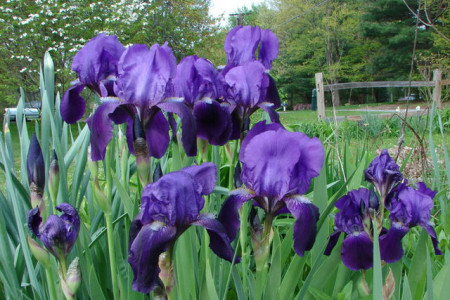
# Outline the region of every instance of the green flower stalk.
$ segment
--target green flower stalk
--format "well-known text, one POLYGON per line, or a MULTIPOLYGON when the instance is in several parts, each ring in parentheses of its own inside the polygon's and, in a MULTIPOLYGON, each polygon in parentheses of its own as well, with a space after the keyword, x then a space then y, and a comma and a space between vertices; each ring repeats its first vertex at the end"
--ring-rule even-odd
POLYGON ((48 183, 48 187, 51 199, 52 199, 53 203, 56 203, 58 193, 59 185, 59 169, 58 158, 56 153, 54 149, 53 151, 52 159, 51 161, 49 170, 48 183))

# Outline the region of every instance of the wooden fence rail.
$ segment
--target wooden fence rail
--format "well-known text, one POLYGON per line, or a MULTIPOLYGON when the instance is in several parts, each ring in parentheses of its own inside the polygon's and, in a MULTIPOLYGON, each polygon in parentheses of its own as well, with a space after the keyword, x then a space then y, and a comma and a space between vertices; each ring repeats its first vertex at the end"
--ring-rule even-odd
POLYGON ((325 119, 325 97, 324 92, 331 91, 335 91, 347 89, 366 88, 375 88, 398 87, 433 87, 433 100, 436 104, 438 109, 442 109, 441 97, 442 85, 450 85, 450 79, 442 80, 442 72, 439 70, 434 70, 433 75, 433 81, 383 81, 361 82, 338 83, 334 84, 324 85, 322 73, 316 73, 315 76, 317 95, 317 103, 318 119, 325 119))

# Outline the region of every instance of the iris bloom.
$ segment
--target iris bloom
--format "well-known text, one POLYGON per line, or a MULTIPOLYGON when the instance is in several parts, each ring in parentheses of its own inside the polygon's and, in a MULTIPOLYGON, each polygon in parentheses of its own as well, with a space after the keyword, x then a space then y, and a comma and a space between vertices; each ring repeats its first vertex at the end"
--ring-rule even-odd
POLYGON ((245 125, 249 116, 259 108, 263 109, 270 115, 272 122, 280 123, 278 115, 275 111, 281 104, 275 81, 266 73, 272 68, 272 61, 278 56, 278 40, 275 34, 271 31, 267 29, 264 30, 258 27, 244 26, 238 26, 230 30, 225 40, 224 47, 227 57, 227 65, 222 72, 228 87, 226 98, 228 102, 236 107, 234 111, 235 116, 235 126, 240 127, 239 133, 242 129, 246 130, 245 125), (255 55, 258 49, 258 57, 255 55))
POLYGON ((214 189, 216 181, 216 166, 211 163, 205 163, 199 166, 187 167, 179 171, 166 174, 157 181, 146 186, 143 191, 142 198, 141 212, 135 218, 131 225, 130 234, 129 262, 132 268, 134 276, 132 286, 134 290, 144 293, 148 293, 156 287, 160 270, 158 263, 160 254, 167 250, 171 252, 177 238, 192 225, 204 227, 208 231, 210 238, 210 247, 220 257, 232 261, 234 252, 230 245, 230 241, 222 224, 209 214, 199 214, 205 204, 202 196, 210 194, 214 189))
POLYGON ((386 149, 384 149, 379 156, 374 159, 369 165, 369 166, 365 171, 365 177, 366 181, 373 183, 377 191, 382 198, 383 199, 389 194, 394 186, 401 181, 403 177, 400 171, 399 172, 399 167, 391 157, 386 149))
POLYGON ((62 216, 50 215, 45 223, 42 225, 42 219, 38 208, 34 208, 28 212, 28 227, 42 242, 47 249, 61 262, 65 260, 74 245, 80 229, 80 219, 76 209, 69 204, 63 203, 56 207, 57 210, 63 213, 62 216))
POLYGON ((155 44, 149 49, 144 45, 134 45, 126 49, 119 60, 117 76, 114 86, 114 91, 118 98, 107 98, 87 121, 91 132, 91 152, 93 160, 100 160, 104 158, 107 145, 112 137, 112 121, 117 124, 127 123, 126 135, 130 153, 135 153, 134 142, 137 137, 142 138, 146 141, 149 155, 158 158, 162 157, 166 151, 170 140, 169 135, 169 123, 161 111, 176 113, 181 119, 183 130, 182 141, 187 154, 191 156, 196 155, 196 126, 195 121, 189 109, 183 102, 183 98, 174 98, 172 81, 176 73, 176 60, 171 50, 166 43, 162 46, 155 44), (136 132, 140 132, 142 136, 136 136, 136 132))
POLYGON ((372 267, 373 263, 373 245, 370 228, 370 217, 368 214, 369 202, 369 198, 377 195, 371 195, 370 191, 364 188, 351 191, 346 195, 337 200, 335 206, 341 210, 335 215, 335 223, 336 231, 330 237, 329 242, 325 251, 325 255, 329 255, 336 244, 341 233, 346 233, 341 252, 341 255, 344 265, 353 270, 368 269, 372 267))
POLYGON ((436 255, 442 255, 441 251, 438 247, 438 242, 431 218, 431 211, 433 207, 433 199, 436 193, 427 187, 423 182, 419 182, 416 189, 406 185, 401 185, 395 195, 393 196, 390 208, 390 213, 389 217, 391 221, 391 227, 387 233, 380 237, 380 250, 382 255, 382 259, 389 263, 395 262, 402 258, 404 252, 401 243, 401 239, 406 235, 410 228, 417 226, 423 227, 431 237, 436 255))
MULTIPOLYGON (((341 255, 344 265, 353 270, 368 269, 373 265, 373 228, 371 219, 375 211, 379 214, 377 196, 371 191, 364 188, 350 191, 347 195, 340 198, 335 204, 340 210, 335 217, 335 225, 336 231, 331 235, 324 255, 329 255, 336 244, 341 233, 346 234, 342 247, 341 255)), ((389 230, 383 227, 379 228, 379 242, 381 259, 388 263, 393 263, 401 259, 404 253, 401 242, 402 238, 407 234, 410 228, 418 225, 426 229, 431 237, 436 255, 442 254, 438 247, 438 241, 430 219, 430 213, 433 206, 433 198, 436 193, 426 187, 425 183, 419 182, 417 190, 404 183, 399 184, 391 190, 390 199, 390 204, 387 208, 390 212, 391 225, 389 230)), ((378 216, 382 219, 379 224, 384 224, 383 216, 378 216)))
POLYGON ((208 141, 211 145, 224 145, 229 139, 233 129, 231 116, 231 112, 234 107, 223 101, 225 89, 225 82, 221 74, 219 73, 211 62, 203 58, 194 55, 183 58, 177 66, 177 74, 174 81, 175 96, 184 98, 185 103, 192 109, 197 123, 197 136, 208 141))
POLYGON ((319 215, 318 208, 307 199, 301 195, 307 192, 312 178, 318 176, 324 162, 324 151, 320 140, 316 138, 310 138, 299 132, 288 132, 280 124, 265 124, 265 122, 258 122, 249 132, 245 139, 243 140, 239 158, 242 164, 241 180, 245 184, 245 188, 241 188, 234 190, 224 204, 219 215, 219 220, 225 225, 230 241, 234 239, 240 226, 239 216, 238 212, 244 202, 253 199, 255 205, 265 210, 266 219, 271 223, 272 218, 281 213, 291 213, 296 219, 294 226, 294 249, 299 256, 303 256, 305 251, 311 249, 314 243, 316 234, 316 225, 319 215))
POLYGON ((90 40, 74 57, 72 65, 72 70, 78 74, 78 79, 66 92, 63 97, 60 108, 62 119, 68 123, 74 123, 81 119, 85 111, 85 101, 80 94, 86 86, 100 97, 115 96, 113 89, 114 80, 117 76, 117 65, 120 58, 125 49, 115 36, 108 36, 104 34, 99 34, 98 36, 90 40))

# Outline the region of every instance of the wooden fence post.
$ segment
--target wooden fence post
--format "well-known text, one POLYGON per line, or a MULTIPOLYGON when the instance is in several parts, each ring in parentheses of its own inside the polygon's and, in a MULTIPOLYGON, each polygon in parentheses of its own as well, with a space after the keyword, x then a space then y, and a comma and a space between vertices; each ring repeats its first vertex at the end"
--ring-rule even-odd
POLYGON ((434 88, 433 91, 433 102, 437 103, 436 104, 437 109, 442 109, 441 94, 441 89, 442 71, 438 69, 435 69, 433 73, 434 88))
POLYGON ((317 93, 317 106, 318 116, 319 120, 323 120, 325 117, 325 104, 324 93, 323 74, 321 73, 316 73, 315 76, 316 87, 317 93))

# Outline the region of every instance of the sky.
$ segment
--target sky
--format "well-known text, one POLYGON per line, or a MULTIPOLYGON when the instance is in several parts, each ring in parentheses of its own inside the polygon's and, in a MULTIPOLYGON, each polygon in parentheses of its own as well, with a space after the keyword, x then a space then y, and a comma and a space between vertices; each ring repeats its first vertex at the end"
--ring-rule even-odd
POLYGON ((215 17, 219 16, 223 13, 226 20, 228 18, 228 14, 235 12, 238 8, 245 6, 249 8, 250 8, 252 4, 258 4, 264 1, 262 0, 211 0, 210 14, 215 17))

